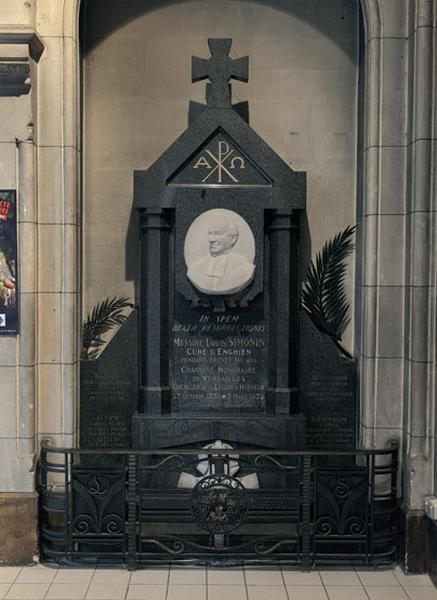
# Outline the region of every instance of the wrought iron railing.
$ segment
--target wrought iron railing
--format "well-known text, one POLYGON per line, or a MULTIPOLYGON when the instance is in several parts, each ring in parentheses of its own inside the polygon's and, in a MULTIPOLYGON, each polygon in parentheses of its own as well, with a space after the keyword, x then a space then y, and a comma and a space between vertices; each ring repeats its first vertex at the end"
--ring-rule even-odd
POLYGON ((390 564, 396 562, 397 526, 396 489, 398 449, 339 452, 230 449, 218 450, 185 449, 165 450, 96 450, 60 449, 43 446, 39 466, 40 510, 40 558, 63 563, 84 563, 101 559, 124 562, 132 569, 142 564, 178 561, 215 564, 258 563, 280 560, 299 565, 304 569, 323 563, 374 565, 390 564))

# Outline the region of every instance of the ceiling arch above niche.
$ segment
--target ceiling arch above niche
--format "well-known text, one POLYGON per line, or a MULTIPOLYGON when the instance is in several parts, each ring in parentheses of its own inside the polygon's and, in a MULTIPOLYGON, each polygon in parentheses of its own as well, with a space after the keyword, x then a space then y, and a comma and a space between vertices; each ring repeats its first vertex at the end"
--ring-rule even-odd
MULTIPOLYGON (((57 15, 56 19, 58 27, 58 33, 63 36, 72 38, 76 43, 79 39, 79 18, 81 7, 87 0, 45 0, 50 3, 50 7, 53 13, 57 15)), ((363 12, 364 27, 367 39, 380 36, 382 32, 382 15, 381 11, 380 0, 358 0, 363 12)), ((180 0, 153 0, 153 5, 156 6, 160 5, 161 7, 170 4, 180 2, 180 0)), ((131 14, 131 19, 136 18, 137 14, 135 16, 131 14)), ((257 3, 263 3, 258 0, 257 3)))
MULTIPOLYGON (((203 0, 148 0, 147 4, 139 0, 128 0, 120 5, 119 20, 105 18, 105 11, 102 7, 110 5, 117 0, 92 0, 102 3, 101 20, 91 25, 98 26, 99 32, 96 36, 94 45, 89 45, 88 51, 92 50, 101 41, 113 33, 119 28, 140 17, 171 6, 198 3, 200 7, 203 0)), ((257 5, 293 16, 303 23, 306 23, 327 37, 331 39, 330 28, 331 24, 329 19, 315 19, 315 14, 307 2, 296 4, 291 3, 287 0, 243 0, 242 5, 257 5)), ((351 4, 355 2, 360 3, 360 0, 344 0, 344 19, 349 13, 351 4)), ((85 7, 87 2, 91 0, 70 0, 81 5, 77 10, 79 14, 80 8, 85 7)), ((379 0, 361 0, 362 6, 377 2, 379 7, 379 0)), ((213 37, 224 37, 224 32, 218 34, 214 33, 213 37)), ((226 32, 226 36, 236 38, 231 32, 226 32)), ((336 39, 332 38, 335 44, 336 39)))

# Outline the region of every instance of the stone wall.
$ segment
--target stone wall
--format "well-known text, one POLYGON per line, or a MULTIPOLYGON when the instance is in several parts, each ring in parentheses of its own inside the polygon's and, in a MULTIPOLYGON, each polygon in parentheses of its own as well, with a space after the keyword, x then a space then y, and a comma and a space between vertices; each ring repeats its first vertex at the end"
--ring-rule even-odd
POLYGON ((42 51, 42 45, 31 28, 34 16, 34 7, 18 0, 0 6, 0 112, 1 116, 0 141, 0 189, 16 189, 18 193, 18 209, 17 220, 19 247, 18 269, 22 283, 20 301, 21 335, 17 337, 0 337, 0 454, 2 461, 0 472, 0 492, 31 492, 34 488, 35 404, 35 376, 36 364, 34 352, 35 338, 35 271, 36 267, 33 175, 33 144, 32 139, 33 125, 32 96, 30 83, 42 51), (16 27, 9 26, 12 21, 16 27))

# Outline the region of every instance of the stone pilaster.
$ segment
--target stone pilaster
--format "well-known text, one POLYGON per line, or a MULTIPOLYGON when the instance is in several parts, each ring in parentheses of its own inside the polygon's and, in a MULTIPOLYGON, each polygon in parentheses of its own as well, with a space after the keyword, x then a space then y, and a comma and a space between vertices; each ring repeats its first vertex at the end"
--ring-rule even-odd
POLYGON ((435 132, 433 123, 435 94, 435 68, 434 55, 435 35, 433 3, 426 0, 417 0, 409 39, 412 67, 409 72, 409 115, 406 226, 407 245, 406 250, 405 339, 405 394, 404 423, 406 476, 404 480, 403 495, 405 504, 410 508, 423 510, 423 497, 433 492, 434 419, 435 389, 434 380, 436 343, 435 298, 435 260, 436 254, 435 231, 435 192, 432 188, 434 173, 435 132))
POLYGON ((407 68, 406 3, 401 0, 397 3, 365 2, 365 15, 368 19, 365 27, 363 77, 363 125, 362 146, 359 150, 359 158, 362 168, 361 206, 358 211, 358 219, 360 246, 360 274, 357 283, 359 302, 358 354, 360 359, 361 434, 362 443, 367 446, 382 446, 394 438, 400 440, 402 436, 403 376, 403 333, 405 218, 405 181, 400 174, 404 173, 407 141, 406 99, 407 83, 406 72, 407 68))
MULTIPOLYGON (((402 497, 405 529, 404 551, 406 570, 425 570, 424 553, 419 552, 425 525, 419 523, 425 496, 433 492, 433 482, 436 326, 435 319, 435 193, 433 183, 435 132, 433 127, 435 108, 435 76, 434 72, 435 18, 433 1, 392 2, 380 0, 376 29, 366 28, 365 55, 365 72, 364 133, 362 155, 363 172, 362 207, 360 212, 362 273, 360 278, 361 322, 359 347, 361 368, 362 442, 369 446, 382 446, 395 437, 402 443, 402 484, 399 492, 402 497)), ((377 2, 366 2, 368 11, 377 8, 377 2)))
POLYGON ((35 274, 37 269, 36 234, 36 207, 35 150, 32 136, 34 115, 32 108, 34 75, 43 47, 38 37, 30 30, 3 28, 0 24, 0 111, 2 115, 2 126, 0 136, 0 189, 17 189, 17 216, 19 297, 19 316, 20 332, 17 337, 0 337, 0 378, 1 382, 0 405, 0 453, 3 465, 0 474, 0 537, 5 541, 0 552, 0 562, 4 564, 20 564, 33 561, 37 548, 37 497, 34 492, 36 455, 36 438, 35 434, 37 401, 36 384, 36 313, 37 299, 35 274))
POLYGON ((80 162, 79 67, 77 2, 38 2, 37 15, 38 26, 45 49, 38 66, 37 83, 38 92, 35 131, 38 176, 37 205, 38 255, 38 331, 37 340, 38 384, 38 438, 50 439, 51 443, 62 446, 75 445, 77 437, 78 379, 80 320, 80 222, 79 217, 80 195, 79 174, 80 162))
POLYGON ((20 283, 20 335, 16 337, 1 337, 0 342, 0 378, 2 382, 2 392, 0 396, 0 408, 2 415, 0 430, 0 453, 3 457, 4 467, 0 474, 0 491, 11 492, 19 494, 32 492, 34 485, 35 439, 36 408, 37 404, 35 381, 36 358, 35 353, 36 322, 35 317, 36 293, 35 198, 35 157, 32 136, 32 100, 30 91, 34 81, 30 76, 43 49, 41 42, 32 30, 18 30, 11 27, 5 29, 0 26, 0 109, 2 113, 2 129, 0 135, 0 189, 16 189, 18 208, 17 222, 18 234, 18 268, 20 283))
POLYGON ((403 458, 404 462, 403 497, 406 537, 411 546, 406 545, 403 557, 405 569, 412 572, 427 569, 427 556, 419 551, 424 545, 424 534, 430 525, 424 515, 424 496, 435 494, 435 483, 433 479, 435 460, 435 426, 436 319, 436 278, 435 263, 436 251, 435 128, 435 44, 436 36, 435 17, 435 4, 428 0, 416 0, 410 14, 409 54, 410 58, 409 83, 409 125, 408 132, 406 216, 406 245, 405 342, 404 401, 404 439, 403 458))

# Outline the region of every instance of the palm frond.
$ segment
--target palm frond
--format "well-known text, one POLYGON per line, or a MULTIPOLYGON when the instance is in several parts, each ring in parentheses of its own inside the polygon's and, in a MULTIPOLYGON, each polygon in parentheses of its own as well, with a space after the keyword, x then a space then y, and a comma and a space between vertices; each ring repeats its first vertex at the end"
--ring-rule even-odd
POLYGON ((128 307, 135 308, 135 305, 126 297, 114 297, 105 299, 96 305, 88 315, 82 327, 82 359, 89 360, 95 358, 99 350, 105 342, 103 336, 116 326, 121 325, 126 321, 127 316, 123 311, 128 307))
POLYGON ((307 282, 303 285, 301 303, 302 307, 308 314, 314 323, 320 330, 329 335, 337 342, 341 341, 342 335, 349 321, 348 315, 350 306, 344 290, 344 282, 347 266, 346 260, 354 247, 352 239, 356 226, 349 226, 340 232, 331 240, 325 243, 323 247, 309 267, 307 273, 307 282))

